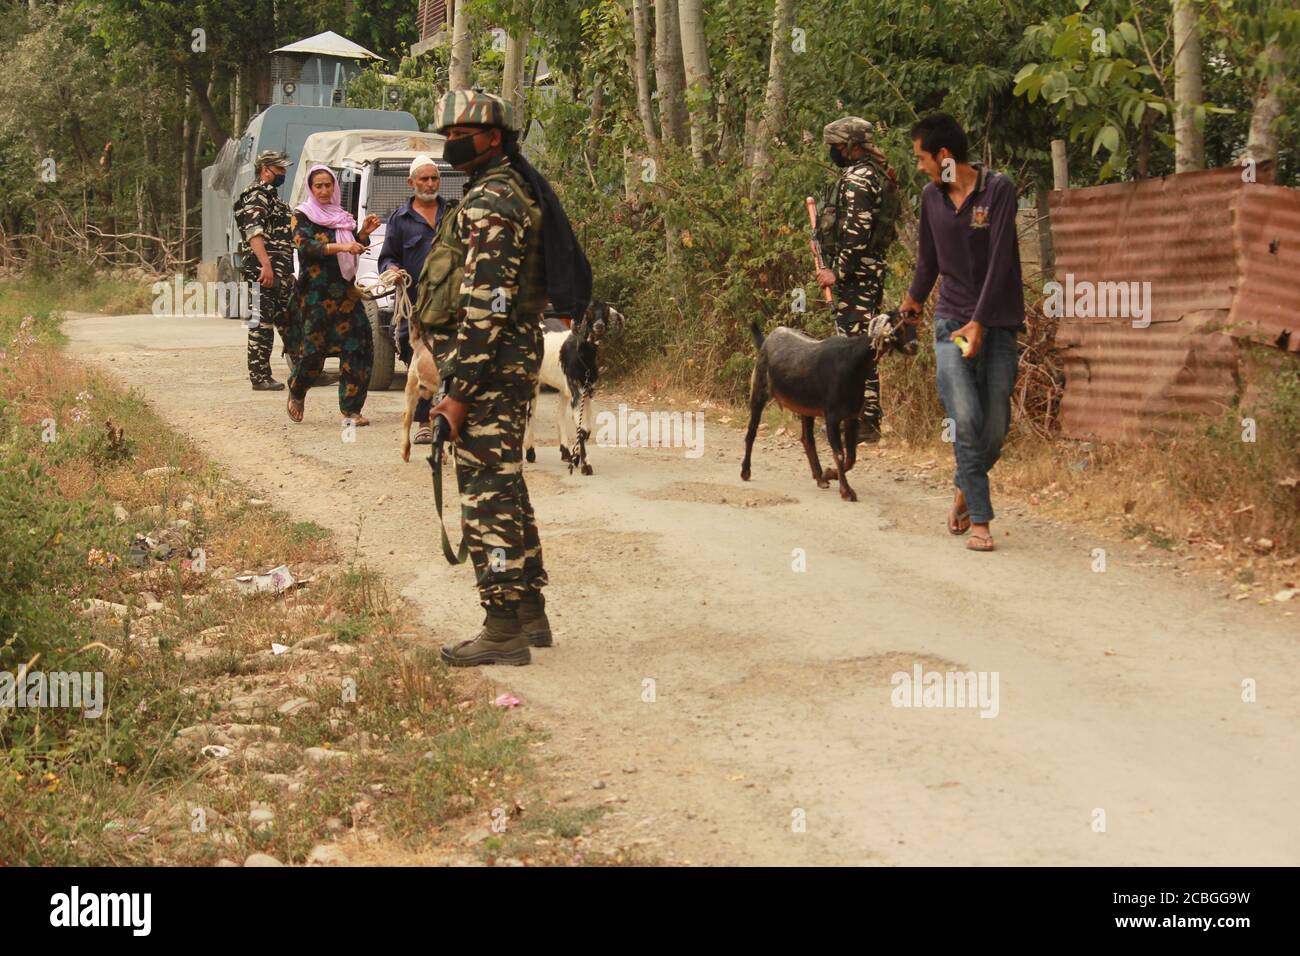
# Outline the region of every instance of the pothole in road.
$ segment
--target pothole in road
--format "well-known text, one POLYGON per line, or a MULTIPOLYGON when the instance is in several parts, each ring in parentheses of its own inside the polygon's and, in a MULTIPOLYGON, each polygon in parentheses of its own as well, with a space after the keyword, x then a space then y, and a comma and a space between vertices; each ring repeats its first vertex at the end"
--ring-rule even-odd
POLYGON ((777 493, 756 491, 700 482, 678 482, 647 492, 638 495, 646 500, 679 501, 726 505, 739 508, 767 507, 784 504, 796 503, 796 499, 777 493))

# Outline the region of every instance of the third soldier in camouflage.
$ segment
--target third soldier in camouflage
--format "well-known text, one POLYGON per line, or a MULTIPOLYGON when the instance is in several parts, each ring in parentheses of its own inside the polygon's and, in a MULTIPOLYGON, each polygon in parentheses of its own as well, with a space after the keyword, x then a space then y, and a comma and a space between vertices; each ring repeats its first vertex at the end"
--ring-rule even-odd
MULTIPOLYGON (((863 335, 870 319, 880 310, 883 293, 887 251, 895 236, 899 204, 897 185, 883 155, 873 144, 871 123, 859 117, 846 116, 825 126, 822 140, 829 146, 830 158, 842 171, 826 191, 818 208, 817 236, 827 263, 818 275, 818 284, 833 289, 837 333, 843 335, 863 335)), ((859 441, 876 442, 880 438, 881 416, 878 373, 873 371, 867 383, 859 441)))
POLYGON ((454 666, 530 663, 530 646, 545 647, 552 643, 542 592, 547 580, 536 522, 523 475, 523 433, 542 358, 541 314, 546 305, 547 285, 541 245, 542 210, 526 179, 511 165, 514 125, 511 107, 497 96, 475 91, 447 93, 439 107, 438 131, 446 136, 444 159, 470 175, 461 204, 445 216, 420 276, 414 318, 433 343, 447 395, 431 412, 431 421, 442 414, 452 427, 464 533, 486 619, 476 638, 442 647, 442 659, 454 666))

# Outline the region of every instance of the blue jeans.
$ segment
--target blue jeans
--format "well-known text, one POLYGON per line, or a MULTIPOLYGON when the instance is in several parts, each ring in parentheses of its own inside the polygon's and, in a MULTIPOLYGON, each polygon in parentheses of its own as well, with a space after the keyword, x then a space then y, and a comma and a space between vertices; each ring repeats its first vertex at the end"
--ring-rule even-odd
POLYGON ((973 360, 962 359, 959 347, 949 340, 950 335, 966 323, 957 319, 936 317, 934 323, 938 389, 948 416, 954 423, 955 486, 963 492, 972 523, 983 524, 993 519, 988 473, 1000 457, 1002 444, 1010 424, 1010 398, 1018 373, 1017 329, 1011 328, 985 328, 981 352, 973 360))

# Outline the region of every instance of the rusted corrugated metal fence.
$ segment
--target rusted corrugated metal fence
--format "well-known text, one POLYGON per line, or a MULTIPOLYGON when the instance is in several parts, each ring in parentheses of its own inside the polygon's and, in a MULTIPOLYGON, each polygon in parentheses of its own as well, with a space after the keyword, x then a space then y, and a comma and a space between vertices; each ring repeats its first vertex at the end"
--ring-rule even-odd
POLYGON ((1062 432, 1069 437, 1127 440, 1178 432, 1194 425, 1198 417, 1221 412, 1239 392, 1251 343, 1300 353, 1300 191, 1272 185, 1270 168, 1260 165, 1252 183, 1239 166, 1050 194, 1050 206, 1057 279, 1084 315, 1062 315, 1056 341, 1065 361, 1066 386, 1061 410, 1062 432), (1130 292, 1135 296, 1124 315, 1095 316, 1097 304, 1122 305, 1130 292), (1140 318, 1131 306, 1142 301, 1140 318))

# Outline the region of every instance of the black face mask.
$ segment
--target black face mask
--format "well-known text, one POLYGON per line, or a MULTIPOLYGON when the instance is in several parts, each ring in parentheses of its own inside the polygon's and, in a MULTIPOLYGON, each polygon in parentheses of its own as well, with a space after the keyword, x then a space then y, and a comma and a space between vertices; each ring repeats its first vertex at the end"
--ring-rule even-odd
POLYGON ((851 161, 844 157, 837 146, 832 145, 828 148, 831 161, 838 167, 843 168, 849 165, 851 161))
POLYGON ((472 162, 481 154, 475 147, 476 135, 452 140, 448 140, 444 143, 443 158, 455 168, 460 169, 472 162))
POLYGON ((286 180, 286 174, 281 174, 275 175, 272 181, 272 185, 277 188, 277 189, 283 185, 286 180))

